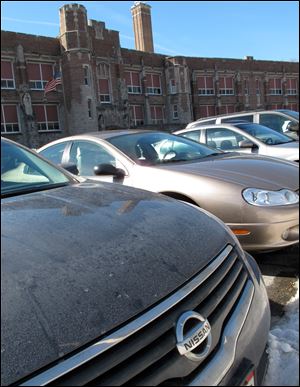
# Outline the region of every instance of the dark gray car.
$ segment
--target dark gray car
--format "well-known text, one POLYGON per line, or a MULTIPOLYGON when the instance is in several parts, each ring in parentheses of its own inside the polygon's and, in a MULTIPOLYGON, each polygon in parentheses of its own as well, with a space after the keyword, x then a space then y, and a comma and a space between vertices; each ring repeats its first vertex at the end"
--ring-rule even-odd
POLYGON ((137 385, 226 385, 243 384, 245 380, 261 383, 266 365, 265 351, 270 323, 270 313, 267 295, 258 267, 250 255, 244 253, 235 237, 222 222, 210 214, 193 206, 157 194, 109 183, 81 182, 33 152, 8 140, 1 140, 1 211, 2 264, 1 315, 1 385, 120 385, 124 384, 137 385))

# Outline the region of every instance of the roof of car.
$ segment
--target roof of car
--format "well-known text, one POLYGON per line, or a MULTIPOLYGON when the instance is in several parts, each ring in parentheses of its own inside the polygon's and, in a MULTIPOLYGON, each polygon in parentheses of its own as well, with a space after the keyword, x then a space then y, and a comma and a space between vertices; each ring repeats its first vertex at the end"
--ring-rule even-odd
POLYGON ((118 129, 116 130, 110 130, 100 131, 90 132, 82 134, 76 135, 76 137, 79 136, 87 136, 104 139, 107 139, 115 137, 122 135, 132 134, 143 133, 150 133, 159 132, 154 130, 136 129, 118 129))

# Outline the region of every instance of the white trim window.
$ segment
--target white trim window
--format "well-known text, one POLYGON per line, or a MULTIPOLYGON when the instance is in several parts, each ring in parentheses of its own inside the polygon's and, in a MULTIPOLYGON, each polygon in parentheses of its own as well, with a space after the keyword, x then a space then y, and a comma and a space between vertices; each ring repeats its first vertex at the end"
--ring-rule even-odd
POLYGON ((27 65, 27 70, 29 85, 30 89, 35 90, 44 90, 46 85, 48 81, 52 79, 54 75, 54 68, 53 64, 49 63, 44 63, 28 62, 27 65))
POLYGON ((156 105, 152 105, 151 107, 150 105, 151 119, 151 123, 154 124, 163 124, 164 120, 164 111, 163 106, 156 105))
POLYGON ((214 95, 215 93, 214 85, 214 81, 212 76, 198 76, 197 79, 197 83, 198 95, 201 96, 214 95))
POLYGON ((33 104, 32 106, 39 132, 56 131, 60 131, 61 129, 60 128, 58 114, 58 109, 57 105, 53 104, 48 104, 44 105, 40 104, 33 104))
POLYGON ((286 82, 286 94, 289 95, 298 95, 298 90, 297 79, 293 78, 288 78, 286 82))
POLYGON ((173 119, 179 119, 178 106, 179 105, 175 104, 173 106, 173 119))
POLYGON ((256 95, 259 96, 261 95, 261 83, 259 79, 256 79, 256 95))
POLYGON ((1 89, 15 89, 15 81, 14 76, 13 65, 12 61, 8 60, 1 60, 1 89))
POLYGON ((219 94, 222 95, 234 95, 234 83, 233 78, 232 76, 228 77, 222 76, 223 77, 219 77, 219 94))
POLYGON ((150 95, 162 95, 161 80, 160 74, 149 73, 147 74, 146 75, 146 93, 150 95))
POLYGON ((169 84, 170 90, 170 94, 175 94, 177 93, 177 89, 176 80, 174 79, 170 79, 169 84))
POLYGON ((4 134, 13 133, 19 133, 20 131, 19 119, 18 114, 18 109, 16 104, 1 104, 1 133, 6 133, 4 134))
POLYGON ((111 97, 110 76, 109 65, 105 63, 100 63, 98 66, 98 91, 99 99, 101 103, 111 103, 112 99, 111 97))
POLYGON ((199 109, 200 111, 200 118, 209 117, 216 115, 216 109, 215 105, 200 105, 199 109))
POLYGON ((222 105, 220 108, 220 114, 230 114, 235 112, 235 108, 234 105, 222 105))
POLYGON ((140 126, 144 125, 144 113, 143 106, 141 105, 130 105, 130 114, 131 122, 133 126, 140 126))
POLYGON ((291 103, 287 104, 286 108, 291 110, 298 111, 299 107, 300 106, 296 103, 291 103))
POLYGON ((140 77, 139 73, 134 71, 125 71, 125 78, 127 89, 128 94, 141 94, 142 92, 141 86, 140 77))
POLYGON ((268 87, 269 89, 269 95, 282 95, 282 79, 278 78, 271 78, 273 79, 269 79, 268 87))

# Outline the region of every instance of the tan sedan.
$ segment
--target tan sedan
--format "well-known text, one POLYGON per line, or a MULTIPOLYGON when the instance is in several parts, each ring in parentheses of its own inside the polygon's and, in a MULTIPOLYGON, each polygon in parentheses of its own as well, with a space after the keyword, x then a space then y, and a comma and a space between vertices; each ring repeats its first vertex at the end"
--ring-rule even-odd
POLYGON ((234 153, 225 153, 187 139, 167 133, 141 130, 116 130, 77 135, 58 140, 44 146, 38 150, 45 157, 65 167, 76 164, 78 174, 89 179, 110 181, 161 193, 196 205, 214 214, 224 221, 237 236, 245 250, 258 252, 273 250, 297 243, 299 239, 299 167, 297 163, 264 156, 257 156, 234 153))

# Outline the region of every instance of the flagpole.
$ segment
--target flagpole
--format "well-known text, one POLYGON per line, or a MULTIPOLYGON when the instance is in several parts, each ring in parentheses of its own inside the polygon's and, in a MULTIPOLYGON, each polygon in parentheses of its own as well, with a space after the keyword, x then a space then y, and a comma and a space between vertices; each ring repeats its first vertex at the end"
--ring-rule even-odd
POLYGON ((65 134, 69 134, 69 128, 68 121, 67 108, 65 92, 63 79, 62 64, 62 59, 59 59, 59 69, 61 76, 61 81, 63 97, 64 105, 64 121, 65 125, 64 132, 65 134), (67 131, 66 129, 67 127, 67 131))

